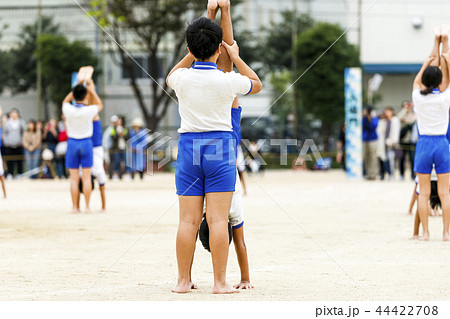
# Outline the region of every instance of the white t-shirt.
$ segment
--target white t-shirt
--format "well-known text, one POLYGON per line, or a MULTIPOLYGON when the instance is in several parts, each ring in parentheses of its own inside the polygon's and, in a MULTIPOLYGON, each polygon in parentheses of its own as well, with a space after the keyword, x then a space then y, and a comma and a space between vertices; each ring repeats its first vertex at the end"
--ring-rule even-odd
POLYGON ((82 106, 76 106, 69 103, 63 103, 63 113, 66 118, 66 126, 67 134, 69 138, 78 139, 83 139, 92 137, 93 133, 93 121, 94 117, 98 114, 100 108, 96 105, 82 106))
POLYGON ((449 120, 450 94, 450 89, 448 89, 442 93, 434 92, 427 95, 421 95, 419 88, 413 91, 412 97, 414 104, 414 112, 416 113, 419 132, 420 135, 445 135, 447 132, 449 120))
POLYGON ((249 94, 252 88, 252 83, 249 78, 240 74, 233 72, 225 73, 217 69, 216 63, 198 62, 190 69, 183 68, 176 70, 168 79, 169 86, 175 91, 179 101, 179 111, 181 119, 181 125, 178 133, 197 132, 222 131, 232 131, 231 116, 231 109, 234 98, 239 94, 249 94))

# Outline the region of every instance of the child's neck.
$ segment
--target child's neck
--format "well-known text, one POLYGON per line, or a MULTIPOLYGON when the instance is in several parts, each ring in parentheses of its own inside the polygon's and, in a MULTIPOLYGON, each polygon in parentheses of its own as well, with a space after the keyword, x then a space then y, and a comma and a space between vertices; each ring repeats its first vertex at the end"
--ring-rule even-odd
POLYGON ((195 59, 195 62, 198 62, 203 63, 201 62, 217 63, 217 58, 213 57, 211 57, 211 58, 203 60, 197 59, 195 59))

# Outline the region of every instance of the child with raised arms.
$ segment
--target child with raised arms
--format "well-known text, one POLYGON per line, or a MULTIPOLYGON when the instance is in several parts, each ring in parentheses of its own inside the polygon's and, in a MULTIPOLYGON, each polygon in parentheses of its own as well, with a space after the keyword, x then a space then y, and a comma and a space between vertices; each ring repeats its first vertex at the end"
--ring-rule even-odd
POLYGON ((180 208, 180 217, 176 245, 178 269, 178 281, 172 292, 187 293, 193 286, 190 273, 197 233, 202 219, 203 202, 206 197, 207 218, 210 230, 210 242, 214 276, 214 284, 213 293, 232 293, 237 291, 226 282, 226 271, 228 255, 228 216, 236 180, 236 160, 234 140, 232 135, 231 112, 232 105, 237 94, 257 94, 262 88, 262 84, 255 72, 239 57, 239 49, 236 43, 231 46, 222 41, 222 28, 209 19, 199 18, 189 25, 186 32, 189 54, 168 74, 167 83, 176 93, 179 100, 179 110, 181 118, 179 149, 177 160, 176 185, 180 208), (216 63, 222 49, 223 45, 240 73, 225 73, 218 70, 216 63), (190 68, 194 61, 194 66, 190 68))
POLYGON ((448 41, 448 27, 444 26, 435 30, 435 42, 431 56, 426 60, 414 81, 412 97, 418 125, 419 137, 416 148, 414 171, 418 174, 420 190, 418 201, 419 214, 423 229, 423 240, 429 240, 428 217, 428 201, 430 196, 431 174, 434 165, 437 176, 437 182, 438 194, 441 202, 443 214, 443 241, 450 241, 449 227, 450 221, 450 199, 449 188, 450 158, 449 143, 446 136, 449 120, 450 94, 448 87, 449 74, 448 69, 449 50, 448 41), (443 54, 440 58, 439 48, 442 41, 443 47, 443 54))

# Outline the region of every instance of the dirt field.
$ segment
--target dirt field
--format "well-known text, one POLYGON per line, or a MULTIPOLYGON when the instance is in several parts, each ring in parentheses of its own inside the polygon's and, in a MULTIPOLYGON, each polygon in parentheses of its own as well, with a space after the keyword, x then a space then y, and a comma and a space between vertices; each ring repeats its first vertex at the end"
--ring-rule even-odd
MULTIPOLYGON (((200 286, 197 291, 184 295, 171 294, 170 290, 176 279, 175 239, 178 216, 178 207, 173 174, 161 174, 147 178, 142 182, 108 182, 108 209, 106 214, 99 213, 71 215, 67 181, 11 181, 7 183, 9 200, 0 199, 0 300, 142 300, 371 300, 449 300, 450 244, 442 242, 442 220, 436 217, 430 219, 431 242, 410 241, 413 218, 406 213, 413 186, 413 182, 348 182, 342 172, 314 173, 285 171, 281 172, 268 172, 264 175, 247 179, 249 195, 244 198, 246 240, 248 245, 252 281, 257 289, 230 296, 212 296, 212 270, 210 256, 198 242, 193 271, 193 279, 200 286)), ((231 245, 228 272, 228 278, 231 283, 239 282, 239 270, 234 250, 231 245)), ((96 189, 93 195, 93 207, 96 211, 100 206, 99 193, 96 189)))

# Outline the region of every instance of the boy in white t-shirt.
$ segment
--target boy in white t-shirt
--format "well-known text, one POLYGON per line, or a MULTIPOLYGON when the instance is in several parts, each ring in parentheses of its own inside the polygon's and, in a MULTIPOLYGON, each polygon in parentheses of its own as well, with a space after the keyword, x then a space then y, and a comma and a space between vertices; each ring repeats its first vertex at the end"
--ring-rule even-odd
POLYGON ((80 212, 78 207, 79 189, 78 191, 80 177, 79 172, 81 166, 82 172, 83 192, 86 204, 86 212, 90 212, 90 197, 92 189, 91 178, 91 169, 93 165, 93 145, 92 141, 93 129, 93 121, 95 117, 103 108, 103 104, 95 90, 95 86, 92 80, 88 80, 86 86, 79 84, 67 95, 63 102, 63 113, 66 119, 67 134, 69 138, 65 160, 70 173, 71 192, 73 207, 72 213, 76 213, 80 212), (94 105, 87 105, 90 100, 94 102, 94 105), (75 104, 70 103, 75 100, 75 104))
POLYGON ((228 216, 236 180, 236 164, 235 143, 232 135, 231 108, 237 94, 257 94, 262 88, 262 84, 255 72, 249 68, 239 56, 239 49, 236 43, 230 46, 222 41, 222 29, 210 19, 200 18, 189 25, 186 32, 189 54, 168 74, 167 83, 174 90, 179 100, 179 111, 181 118, 179 149, 177 160, 176 185, 180 204, 180 220, 177 235, 178 284, 171 291, 179 293, 188 293, 193 286, 191 279, 191 269, 197 233, 202 219, 203 202, 206 197, 207 218, 210 230, 210 238, 214 275, 214 284, 213 293, 232 293, 237 291, 226 282, 226 270, 228 254, 228 216), (223 45, 226 49, 230 58, 241 74, 231 72, 225 73, 218 70, 216 63, 223 45), (195 60, 194 67, 190 67, 195 60))

